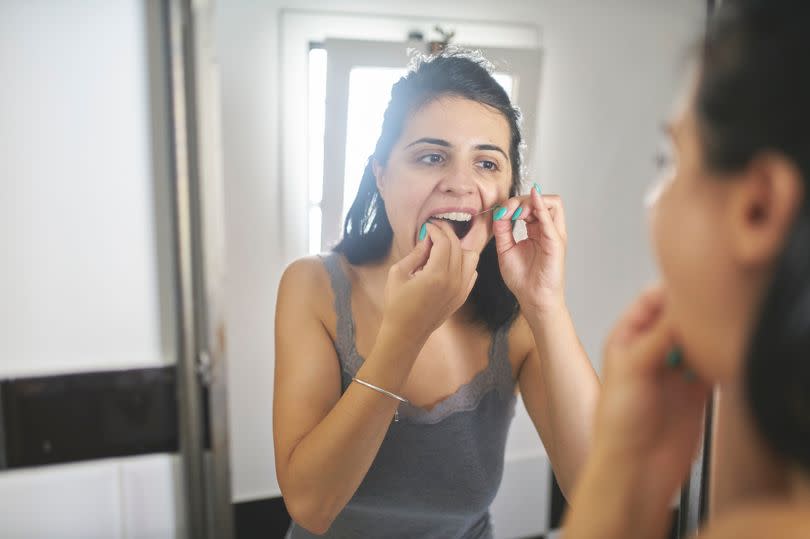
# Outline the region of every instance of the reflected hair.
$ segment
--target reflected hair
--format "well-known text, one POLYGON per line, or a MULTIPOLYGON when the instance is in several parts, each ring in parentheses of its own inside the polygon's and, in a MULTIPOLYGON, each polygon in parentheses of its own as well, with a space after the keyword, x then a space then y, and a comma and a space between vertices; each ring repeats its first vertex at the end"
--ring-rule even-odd
MULTIPOLYGON (((373 154, 369 157, 355 198, 346 217, 340 242, 334 247, 334 251, 343 254, 351 264, 360 265, 381 260, 391 251, 393 233, 373 171, 374 161, 384 167, 408 120, 414 112, 441 97, 457 97, 474 101, 496 110, 507 120, 510 131, 509 159, 512 165, 510 196, 516 195, 520 189, 522 173, 522 137, 520 127, 521 116, 505 91, 493 77, 493 66, 478 53, 457 48, 449 48, 437 55, 415 57, 406 75, 393 85, 390 100, 384 115, 382 129, 373 154)), ((518 303, 504 282, 499 269, 494 240, 490 240, 482 251, 477 268, 479 276, 468 299, 472 309, 473 321, 482 323, 493 331, 512 319, 518 313, 518 303)))
POLYGON ((707 166, 721 172, 740 171, 762 152, 776 152, 792 161, 802 175, 805 195, 778 259, 747 348, 745 380, 749 406, 758 429, 778 454, 810 471, 810 206, 807 195, 810 190, 810 45, 810 2, 802 0, 726 0, 710 23, 696 101, 699 131, 707 166))

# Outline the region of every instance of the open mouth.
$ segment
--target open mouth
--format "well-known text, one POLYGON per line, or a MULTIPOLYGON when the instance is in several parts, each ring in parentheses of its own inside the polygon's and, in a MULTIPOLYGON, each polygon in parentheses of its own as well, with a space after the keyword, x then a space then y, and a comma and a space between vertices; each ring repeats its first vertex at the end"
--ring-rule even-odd
POLYGON ((463 239, 470 231, 473 223, 471 214, 464 212, 451 212, 434 215, 432 219, 447 221, 452 227, 455 233, 459 239, 463 239))

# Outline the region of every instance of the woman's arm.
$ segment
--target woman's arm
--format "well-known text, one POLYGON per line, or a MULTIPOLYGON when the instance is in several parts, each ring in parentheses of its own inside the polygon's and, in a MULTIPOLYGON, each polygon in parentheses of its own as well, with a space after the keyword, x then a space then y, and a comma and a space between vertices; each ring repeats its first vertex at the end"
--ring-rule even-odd
MULTIPOLYGON (((315 533, 324 533, 351 498, 362 481, 378 452, 399 402, 373 389, 354 383, 341 395, 339 362, 331 339, 322 322, 331 306, 327 279, 322 265, 316 259, 294 263, 284 274, 279 289, 276 319, 276 357, 273 422, 277 475, 287 507, 296 522, 315 533)), ((477 277, 478 253, 462 250, 458 239, 449 224, 428 225, 428 237, 389 270, 385 289, 383 316, 374 346, 356 375, 360 379, 399 395, 416 358, 430 334, 466 301, 477 277)))
POLYGON ((562 537, 568 539, 663 539, 671 525, 672 512, 669 502, 672 497, 653 494, 647 487, 651 478, 645 477, 643 467, 619 455, 612 455, 600 451, 591 455, 571 498, 570 510, 565 519, 562 537))
POLYGON ((590 444, 594 412, 600 389, 599 381, 581 344, 568 311, 564 304, 558 308, 539 313, 525 313, 535 346, 524 361, 519 374, 520 390, 528 412, 543 442, 562 490, 566 497, 571 494, 574 485, 584 465, 590 444))
POLYGON ((513 198, 504 203, 506 211, 493 225, 502 277, 520 303, 521 312, 533 336, 534 346, 524 361, 519 374, 520 388, 528 411, 546 448, 563 492, 570 493, 588 452, 594 410, 599 391, 599 381, 578 338, 564 299, 565 256, 567 237, 563 203, 558 195, 542 195, 536 183, 529 196, 513 198), (515 219, 526 222, 527 239, 515 242, 512 224, 515 219))
MULTIPOLYGON (((385 436, 398 404, 396 400, 354 383, 341 395, 339 362, 330 336, 318 316, 316 302, 331 295, 323 286, 315 287, 314 283, 326 281, 320 261, 309 260, 296 262, 284 274, 279 289, 276 319, 276 346, 273 423, 277 477, 289 512, 297 523, 316 534, 324 533, 352 496, 365 476, 385 436)), ((385 325, 380 330, 374 347, 356 376, 395 393, 399 392, 423 343, 385 325)))

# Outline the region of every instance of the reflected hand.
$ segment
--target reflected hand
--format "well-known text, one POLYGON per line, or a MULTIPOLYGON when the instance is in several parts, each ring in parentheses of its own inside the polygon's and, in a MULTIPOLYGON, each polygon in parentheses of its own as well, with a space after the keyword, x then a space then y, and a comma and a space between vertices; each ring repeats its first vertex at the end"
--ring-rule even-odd
POLYGON ((426 225, 426 237, 416 245, 410 253, 390 268, 385 289, 383 320, 394 325, 402 331, 412 334, 414 338, 426 338, 450 316, 464 304, 472 289, 478 274, 476 270, 479 257, 478 252, 462 250, 460 242, 451 225, 445 222, 430 222, 426 225))

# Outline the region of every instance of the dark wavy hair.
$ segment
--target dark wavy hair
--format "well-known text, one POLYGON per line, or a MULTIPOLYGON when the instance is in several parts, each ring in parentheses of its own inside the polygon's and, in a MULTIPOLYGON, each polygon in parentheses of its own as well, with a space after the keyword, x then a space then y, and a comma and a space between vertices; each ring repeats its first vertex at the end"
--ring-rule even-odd
MULTIPOLYGON (((357 194, 345 220, 342 238, 333 250, 344 255, 350 263, 360 265, 380 260, 390 252, 393 235, 384 204, 377 187, 372 167, 374 160, 381 166, 386 165, 392 149, 399 138, 409 117, 420 108, 441 97, 454 96, 478 102, 500 112, 508 122, 511 133, 509 155, 512 166, 512 180, 510 196, 518 194, 521 178, 521 148, 520 113, 512 104, 506 92, 492 76, 492 66, 478 54, 458 49, 451 49, 433 57, 418 59, 406 75, 393 85, 390 100, 384 115, 382 130, 373 155, 369 157, 357 194)), ((472 306, 473 320, 484 324, 493 331, 513 318, 519 310, 517 301, 504 282, 499 269, 494 240, 490 240, 482 251, 477 268, 479 277, 467 301, 472 306)))
POLYGON ((803 176, 805 195, 779 258, 759 313, 759 317, 747 350, 746 367, 746 387, 749 405, 757 427, 778 454, 810 471, 810 206, 808 199, 810 172, 810 3, 806 0, 726 0, 710 23, 696 103, 701 140, 709 168, 721 171, 739 171, 761 152, 775 151, 791 160, 803 176))

